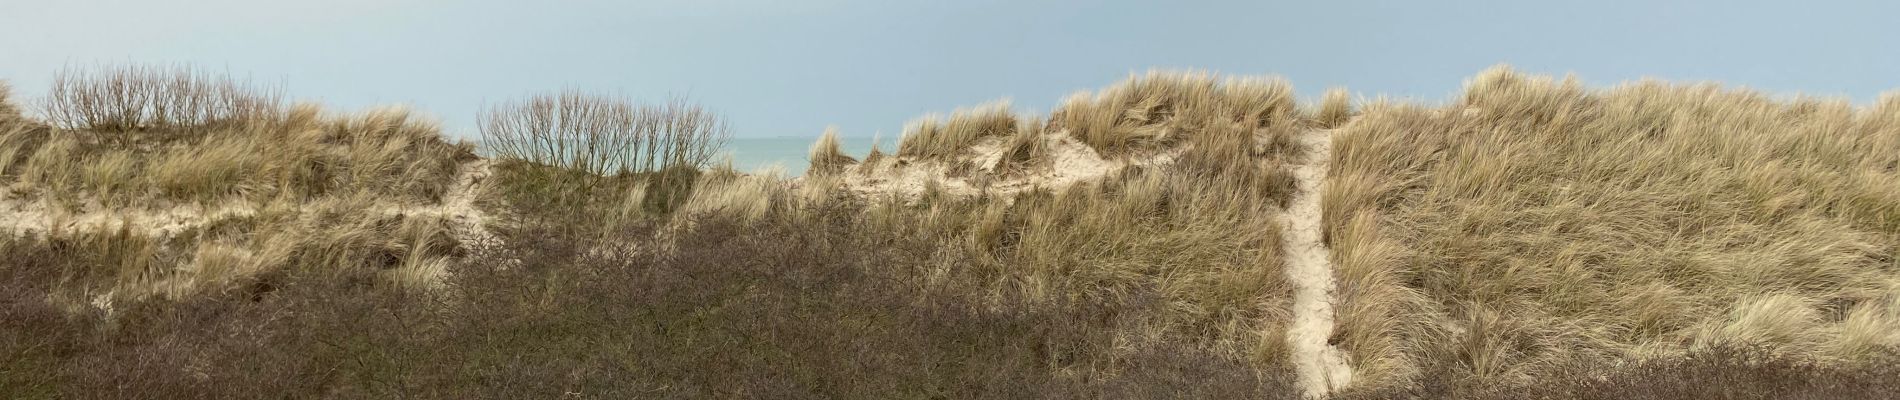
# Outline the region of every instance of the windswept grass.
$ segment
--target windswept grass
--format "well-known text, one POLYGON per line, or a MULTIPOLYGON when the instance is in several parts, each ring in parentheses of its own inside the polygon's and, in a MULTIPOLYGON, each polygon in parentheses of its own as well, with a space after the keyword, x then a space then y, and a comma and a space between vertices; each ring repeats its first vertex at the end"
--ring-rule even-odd
MULTIPOLYGON (((873 136, 871 148, 861 162, 862 165, 874 165, 888 156, 881 148, 882 142, 882 136, 879 134, 873 136)), ((863 169, 860 171, 867 171, 870 169, 863 169)))
POLYGON ((1774 355, 1827 362, 1863 359, 1900 344, 1889 328, 1900 320, 1896 249, 1900 244, 1900 172, 1900 102, 1891 98, 1859 110, 1842 101, 1804 98, 1778 100, 1744 90, 1643 81, 1602 90, 1585 89, 1574 80, 1527 76, 1500 66, 1471 79, 1459 103, 1441 108, 1385 104, 1370 107, 1336 136, 1324 216, 1340 286, 1340 338, 1368 386, 1422 384, 1428 380, 1520 384, 1562 377, 1560 365, 1676 355, 1721 346, 1759 347, 1774 355), (1421 376, 1423 365, 1442 365, 1444 370, 1421 376))
POLYGON ((11 86, 4 81, 0 81, 0 182, 4 182, 7 177, 16 177, 22 174, 21 167, 36 154, 31 149, 36 149, 46 142, 52 139, 48 127, 22 114, 16 100, 11 97, 11 86))
POLYGON ((840 147, 836 126, 828 127, 811 148, 808 155, 809 165, 807 175, 823 175, 837 173, 847 166, 858 163, 858 161, 845 154, 840 147))
POLYGON ((17 104, 13 103, 12 98, 12 86, 4 80, 0 80, 0 125, 5 125, 17 123, 24 120, 24 116, 17 104))
POLYGON ((1040 163, 1047 162, 1052 156, 1049 151, 1047 140, 1043 137, 1047 134, 1044 120, 1040 118, 1025 118, 1003 144, 1003 153, 995 162, 991 169, 996 171, 1009 172, 1018 172, 1035 167, 1040 163))
POLYGON ((383 109, 352 116, 323 116, 316 106, 304 105, 290 111, 285 119, 255 122, 244 128, 202 131, 188 135, 171 135, 145 143, 141 134, 124 134, 127 141, 100 140, 95 131, 18 131, 0 139, 0 155, 14 154, 15 165, 5 171, 22 187, 41 189, 37 192, 71 205, 92 201, 115 207, 156 205, 152 201, 215 204, 235 199, 256 202, 277 198, 310 199, 340 192, 368 190, 388 198, 412 201, 437 201, 445 193, 460 163, 473 157, 471 146, 446 142, 433 122, 419 120, 403 109, 383 109))
MULTIPOLYGON (((1277 78, 1236 77, 1219 80, 1211 73, 1200 71, 1169 71, 1153 70, 1144 75, 1132 75, 1124 81, 1095 93, 1082 92, 1071 95, 1055 113, 1054 121, 1079 140, 1105 155, 1115 155, 1177 141, 1201 131, 1201 127, 1208 124, 1235 123, 1258 128, 1295 126, 1300 120, 1291 86, 1277 78)), ((1280 132, 1267 138, 1275 146, 1290 146, 1293 132, 1280 132)))
POLYGON ((1331 88, 1324 93, 1319 105, 1312 118, 1314 123, 1317 127, 1329 129, 1339 127, 1352 118, 1355 114, 1349 92, 1342 88, 1331 88))
POLYGON ((946 119, 935 115, 928 115, 912 122, 905 128, 896 154, 900 156, 941 159, 953 158, 965 151, 978 140, 987 137, 1011 135, 1018 129, 1018 118, 1011 109, 1009 100, 1005 99, 970 108, 957 110, 946 119))

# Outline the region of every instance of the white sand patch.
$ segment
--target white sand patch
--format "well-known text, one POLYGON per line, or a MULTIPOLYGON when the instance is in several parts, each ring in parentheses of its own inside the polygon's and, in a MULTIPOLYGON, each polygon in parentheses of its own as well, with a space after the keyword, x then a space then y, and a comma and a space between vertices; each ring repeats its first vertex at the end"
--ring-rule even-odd
POLYGON ((54 205, 47 199, 28 201, 7 197, 0 197, 0 228, 15 236, 32 233, 77 232, 106 232, 124 229, 156 237, 169 237, 193 228, 225 219, 254 215, 257 207, 247 204, 227 204, 218 206, 184 205, 161 209, 104 209, 76 212, 54 205))
POLYGON ((1333 304, 1331 299, 1335 286, 1329 250, 1322 241, 1321 212, 1321 190, 1327 171, 1331 148, 1330 129, 1304 132, 1299 139, 1307 150, 1305 157, 1294 169, 1298 189, 1288 208, 1282 215, 1283 221, 1282 238, 1287 259, 1286 272, 1295 289, 1293 308, 1294 320, 1287 333, 1293 361, 1300 384, 1308 397, 1320 398, 1351 383, 1353 373, 1342 351, 1327 342, 1335 328, 1333 304))

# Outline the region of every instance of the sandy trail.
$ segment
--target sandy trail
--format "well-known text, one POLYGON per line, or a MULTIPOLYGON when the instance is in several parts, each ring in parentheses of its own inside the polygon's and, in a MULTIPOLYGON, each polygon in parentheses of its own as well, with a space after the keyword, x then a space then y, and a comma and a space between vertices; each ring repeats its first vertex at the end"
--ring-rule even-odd
POLYGON ((1322 241, 1321 212, 1321 188, 1327 172, 1331 149, 1331 130, 1305 131, 1299 139, 1307 150, 1306 158, 1296 165, 1293 172, 1297 180, 1297 192, 1283 216, 1282 242, 1287 259, 1286 272, 1295 289, 1293 308, 1294 320, 1287 334, 1297 377, 1308 397, 1320 398, 1351 383, 1352 372, 1342 351, 1327 342, 1334 329, 1334 312, 1331 297, 1335 284, 1328 249, 1322 241))

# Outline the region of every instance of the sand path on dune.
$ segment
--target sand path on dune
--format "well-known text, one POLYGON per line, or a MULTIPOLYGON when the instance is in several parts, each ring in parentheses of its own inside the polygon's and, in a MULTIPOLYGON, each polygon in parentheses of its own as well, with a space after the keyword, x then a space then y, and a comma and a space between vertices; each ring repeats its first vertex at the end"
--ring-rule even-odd
POLYGON ((1331 130, 1315 130, 1302 133, 1299 139, 1307 151, 1305 156, 1293 169, 1297 182, 1297 192, 1283 216, 1282 241, 1286 258, 1286 273, 1295 288, 1293 308, 1294 320, 1287 333, 1296 375, 1308 397, 1320 398, 1350 383, 1353 374, 1342 351, 1327 342, 1334 330, 1334 312, 1331 298, 1335 285, 1328 249, 1322 241, 1321 212, 1321 191, 1331 153, 1331 130))

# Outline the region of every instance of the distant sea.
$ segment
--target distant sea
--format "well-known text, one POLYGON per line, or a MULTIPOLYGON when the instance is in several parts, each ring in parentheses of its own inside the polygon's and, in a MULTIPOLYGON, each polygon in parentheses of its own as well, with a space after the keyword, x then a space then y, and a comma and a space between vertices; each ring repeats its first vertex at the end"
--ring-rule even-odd
MULTIPOLYGON (((817 137, 802 137, 784 136, 782 137, 756 137, 732 138, 725 147, 724 154, 714 158, 715 163, 722 162, 729 157, 736 169, 746 172, 757 172, 774 165, 783 167, 788 176, 801 176, 809 165, 808 154, 811 145, 816 142, 817 137)), ((840 146, 847 155, 861 159, 870 151, 874 137, 840 137, 840 146)), ((886 153, 895 152, 895 141, 889 137, 880 140, 879 147, 886 153)))

